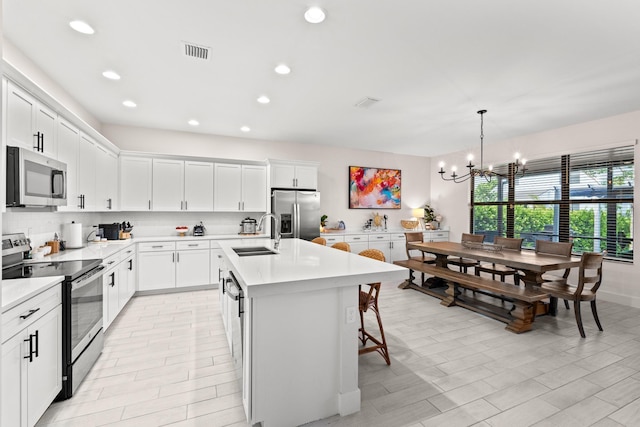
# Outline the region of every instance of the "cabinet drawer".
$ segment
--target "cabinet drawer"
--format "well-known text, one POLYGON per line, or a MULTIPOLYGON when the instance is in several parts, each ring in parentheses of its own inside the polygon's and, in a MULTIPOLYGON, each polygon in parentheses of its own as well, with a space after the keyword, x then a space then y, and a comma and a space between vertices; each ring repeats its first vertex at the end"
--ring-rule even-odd
POLYGON ((111 268, 116 266, 121 260, 121 252, 117 252, 119 253, 114 254, 103 260, 103 264, 107 270, 111 268))
POLYGON ((395 233, 390 235, 390 239, 395 241, 399 241, 400 240, 405 241, 406 239, 406 237, 404 233, 395 233))
POLYGON ((328 246, 330 246, 335 243, 340 242, 344 242, 344 236, 328 236, 324 235, 326 236, 321 236, 325 238, 327 247, 328 246))
POLYGON ((184 250, 205 249, 209 249, 210 246, 209 241, 205 240, 203 241, 191 241, 177 242, 176 245, 176 249, 179 250, 184 250))
POLYGON ((389 241, 390 239, 390 235, 388 234, 373 234, 369 235, 369 242, 384 241, 389 241))
POLYGON ((366 235, 348 235, 344 236, 344 241, 348 243, 367 242, 368 242, 368 236, 366 235))
POLYGON ((175 250, 175 242, 146 242, 144 243, 139 243, 138 248, 140 252, 150 252, 175 250))
POLYGON ((40 318, 52 309, 61 303, 61 285, 57 284, 51 288, 35 296, 6 312, 2 316, 2 336, 3 342, 7 340, 40 318), (29 316, 25 318, 21 318, 21 316, 29 316))

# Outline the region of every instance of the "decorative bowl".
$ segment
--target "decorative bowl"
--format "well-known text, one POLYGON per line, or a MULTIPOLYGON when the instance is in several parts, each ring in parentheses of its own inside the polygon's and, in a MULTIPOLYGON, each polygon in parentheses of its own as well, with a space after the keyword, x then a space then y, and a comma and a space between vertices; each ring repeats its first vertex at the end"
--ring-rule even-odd
POLYGON ((176 226, 176 231, 177 231, 179 235, 184 237, 188 231, 189 229, 189 227, 185 226, 178 226, 177 228, 176 226))
POLYGON ((471 249, 483 250, 489 252, 500 252, 503 250, 503 246, 498 244, 485 243, 477 242, 473 242, 463 241, 462 246, 466 248, 471 249))
POLYGON ((404 229, 411 230, 416 229, 419 225, 419 221, 417 220, 400 220, 401 224, 404 229))

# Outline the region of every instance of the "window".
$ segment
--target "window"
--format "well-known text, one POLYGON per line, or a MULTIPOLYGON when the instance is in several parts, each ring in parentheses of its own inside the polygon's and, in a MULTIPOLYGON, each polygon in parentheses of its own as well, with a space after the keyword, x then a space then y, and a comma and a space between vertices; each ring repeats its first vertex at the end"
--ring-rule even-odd
POLYGON ((488 182, 483 178, 475 178, 472 187, 472 229, 474 233, 484 233, 488 242, 496 235, 524 238, 523 248, 535 248, 535 240, 568 241, 574 242, 573 251, 578 254, 587 251, 607 251, 607 259, 631 260, 633 256, 633 222, 634 146, 627 146, 533 161, 528 163, 525 175, 509 176, 508 166, 496 171, 504 175, 488 182))

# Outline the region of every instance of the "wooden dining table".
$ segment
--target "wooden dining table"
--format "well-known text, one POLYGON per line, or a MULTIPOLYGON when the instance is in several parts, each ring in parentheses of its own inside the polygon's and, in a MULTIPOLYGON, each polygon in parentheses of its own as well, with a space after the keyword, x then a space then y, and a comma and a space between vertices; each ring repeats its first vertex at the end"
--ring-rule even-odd
POLYGON ((537 287, 544 282, 542 275, 548 272, 577 267, 580 265, 580 257, 542 254, 527 250, 521 251, 508 250, 492 251, 490 245, 484 244, 483 248, 469 248, 460 243, 448 241, 444 242, 415 242, 407 244, 408 249, 418 250, 424 252, 434 254, 436 258, 435 262, 437 266, 447 267, 449 257, 459 257, 503 265, 522 272, 520 278, 527 288, 537 287))

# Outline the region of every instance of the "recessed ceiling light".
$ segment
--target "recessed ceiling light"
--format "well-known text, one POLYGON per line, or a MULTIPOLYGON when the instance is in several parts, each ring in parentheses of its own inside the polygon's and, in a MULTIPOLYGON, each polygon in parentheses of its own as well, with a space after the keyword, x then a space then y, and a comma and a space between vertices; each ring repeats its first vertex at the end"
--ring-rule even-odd
POLYGON ((199 124, 198 120, 192 119, 188 121, 188 124, 192 126, 198 126, 199 124))
POLYGON ((127 107, 131 108, 135 108, 137 105, 136 103, 130 100, 124 100, 122 104, 127 107))
POLYGON ((121 76, 119 74, 114 71, 110 70, 107 70, 102 73, 102 74, 105 78, 113 80, 120 80, 121 76))
POLYGON ((261 103, 262 104, 267 104, 271 101, 270 100, 266 95, 261 95, 261 96, 257 98, 257 102, 261 103))
POLYGON ((285 64, 280 64, 275 67, 274 71, 279 74, 284 75, 289 74, 291 71, 290 67, 289 67, 285 64))
POLYGON ((78 20, 74 20, 69 23, 70 27, 76 31, 84 34, 88 34, 90 35, 95 33, 95 31, 90 25, 83 21, 78 20))
POLYGON ((312 6, 305 12, 304 17, 307 22, 314 24, 320 23, 324 21, 326 16, 324 11, 320 8, 316 6, 312 6))
POLYGON ((239 129, 243 132, 250 132, 250 130, 251 130, 249 126, 243 126, 239 129))

